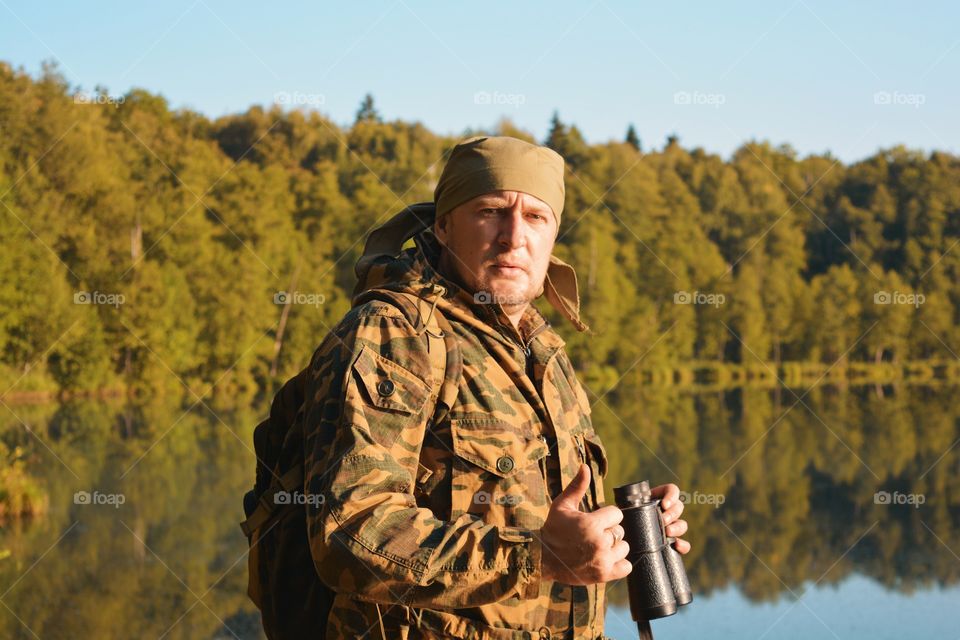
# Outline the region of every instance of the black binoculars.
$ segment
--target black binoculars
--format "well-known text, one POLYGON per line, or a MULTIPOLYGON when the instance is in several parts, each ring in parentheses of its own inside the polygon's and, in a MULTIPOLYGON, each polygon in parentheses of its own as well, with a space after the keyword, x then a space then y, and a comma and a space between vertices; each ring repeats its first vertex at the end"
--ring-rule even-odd
POLYGON ((627 578, 631 613, 638 626, 642 640, 653 639, 648 621, 675 614, 679 606, 692 602, 692 594, 681 556, 671 545, 677 539, 666 535, 659 499, 653 500, 648 481, 642 481, 614 487, 615 502, 623 513, 624 540, 628 542, 630 548, 627 558, 634 567, 627 578))

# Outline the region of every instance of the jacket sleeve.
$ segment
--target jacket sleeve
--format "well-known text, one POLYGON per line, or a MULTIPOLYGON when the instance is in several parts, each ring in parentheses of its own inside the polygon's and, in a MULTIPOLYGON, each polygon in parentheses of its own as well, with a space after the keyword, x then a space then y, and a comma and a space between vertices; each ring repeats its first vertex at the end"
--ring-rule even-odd
POLYGON ((479 606, 513 596, 536 598, 540 589, 542 545, 537 531, 488 524, 468 513, 451 522, 437 519, 431 510, 417 506, 413 492, 425 427, 433 406, 430 364, 424 338, 416 334, 406 318, 390 305, 372 303, 353 309, 313 357, 303 409, 306 511, 310 550, 320 577, 331 589, 370 601, 428 608, 455 608, 479 606))

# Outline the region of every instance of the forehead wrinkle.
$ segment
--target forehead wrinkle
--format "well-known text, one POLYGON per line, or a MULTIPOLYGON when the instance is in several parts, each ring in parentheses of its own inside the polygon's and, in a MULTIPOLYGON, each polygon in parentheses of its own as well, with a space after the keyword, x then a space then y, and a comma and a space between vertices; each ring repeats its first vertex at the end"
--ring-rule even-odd
POLYGON ((476 204, 486 206, 495 206, 504 207, 509 206, 509 200, 503 196, 481 196, 477 199, 476 204))
MULTIPOLYGON (((530 194, 521 193, 517 199, 522 201, 524 211, 552 212, 551 208, 541 200, 530 194)), ((476 206, 502 208, 513 207, 510 203, 510 199, 504 196, 494 195, 479 196, 476 202, 476 206)))

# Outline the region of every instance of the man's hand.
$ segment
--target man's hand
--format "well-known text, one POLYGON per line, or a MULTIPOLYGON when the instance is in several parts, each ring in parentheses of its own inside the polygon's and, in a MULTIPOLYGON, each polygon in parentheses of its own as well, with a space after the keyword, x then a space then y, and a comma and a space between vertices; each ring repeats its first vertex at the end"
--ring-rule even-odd
POLYGON ((654 499, 661 498, 661 508, 663 512, 663 519, 667 535, 677 538, 674 547, 681 555, 690 552, 691 546, 689 542, 680 538, 688 529, 687 521, 679 519, 685 505, 680 499, 680 490, 676 484, 664 484, 651 489, 651 494, 654 499))
POLYGON ((603 583, 625 577, 632 569, 632 565, 626 558, 630 546, 623 540, 623 529, 620 525, 624 514, 618 507, 610 505, 588 513, 579 511, 578 507, 590 485, 590 467, 582 463, 577 474, 570 483, 552 503, 546 520, 539 533, 543 544, 542 561, 542 575, 544 580, 553 580, 570 585, 585 585, 603 583))

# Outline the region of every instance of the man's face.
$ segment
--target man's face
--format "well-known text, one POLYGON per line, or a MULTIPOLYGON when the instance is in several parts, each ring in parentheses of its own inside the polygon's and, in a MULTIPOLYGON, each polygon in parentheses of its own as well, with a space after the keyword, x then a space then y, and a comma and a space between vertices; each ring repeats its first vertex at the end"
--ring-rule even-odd
POLYGON ((443 260, 446 267, 453 270, 462 284, 475 293, 486 292, 508 312, 527 306, 540 292, 545 278, 557 231, 557 221, 549 205, 532 195, 515 191, 495 191, 474 198, 456 207, 435 224, 434 232, 445 248, 443 260))

